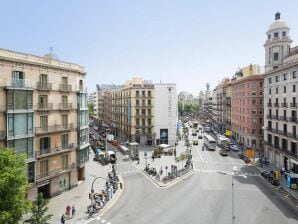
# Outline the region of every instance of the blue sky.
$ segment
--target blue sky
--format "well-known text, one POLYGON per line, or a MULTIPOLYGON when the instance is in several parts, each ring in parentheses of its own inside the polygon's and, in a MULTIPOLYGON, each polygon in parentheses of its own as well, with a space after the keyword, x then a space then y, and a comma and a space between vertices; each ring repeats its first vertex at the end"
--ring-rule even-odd
POLYGON ((183 90, 198 94, 201 89, 205 89, 206 82, 210 82, 212 89, 223 77, 232 76, 237 68, 252 63, 264 64, 264 51, 263 44, 266 38, 265 33, 274 19, 274 15, 277 10, 281 12, 282 19, 286 20, 291 29, 290 34, 296 45, 298 38, 298 0, 210 0, 206 1, 196 0, 89 0, 55 0, 47 1, 33 0, 5 1, 1 0, 0 15, 0 23, 2 30, 0 37, 0 48, 41 55, 49 52, 49 47, 53 46, 55 54, 62 60, 73 62, 85 66, 87 73, 87 85, 90 90, 95 90, 95 83, 109 83, 120 84, 134 76, 139 76, 157 82, 167 82, 176 83, 179 91, 183 90))

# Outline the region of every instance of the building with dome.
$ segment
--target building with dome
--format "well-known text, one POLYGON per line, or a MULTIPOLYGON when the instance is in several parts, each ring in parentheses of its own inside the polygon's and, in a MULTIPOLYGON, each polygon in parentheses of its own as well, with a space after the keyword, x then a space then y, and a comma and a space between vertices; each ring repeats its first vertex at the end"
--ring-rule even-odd
POLYGON ((296 173, 298 173, 298 154, 297 145, 298 141, 297 126, 298 122, 297 115, 297 90, 298 79, 297 75, 298 67, 298 47, 291 47, 292 41, 290 37, 290 29, 286 22, 281 19, 281 15, 278 11, 275 15, 275 19, 266 33, 267 39, 264 45, 265 49, 265 63, 264 86, 264 136, 265 144, 264 155, 270 162, 275 164, 279 168, 283 167, 287 170, 291 170, 296 173))

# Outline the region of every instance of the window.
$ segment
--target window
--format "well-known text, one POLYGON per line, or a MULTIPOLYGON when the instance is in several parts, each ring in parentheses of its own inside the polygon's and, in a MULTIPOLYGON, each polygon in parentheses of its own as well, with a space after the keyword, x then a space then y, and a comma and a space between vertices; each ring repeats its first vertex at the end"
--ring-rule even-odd
POLYGON ((256 88, 256 83, 254 81, 252 84, 252 88, 256 88))
POLYGON ((48 82, 48 76, 45 74, 41 74, 39 78, 40 83, 39 86, 39 87, 43 89, 47 89, 48 87, 47 88, 48 82))
POLYGON ((264 86, 263 85, 262 81, 261 83, 260 81, 260 87, 264 86))
POLYGON ((151 97, 151 91, 148 91, 148 97, 151 97))
POLYGON ((48 103, 47 96, 48 95, 40 95, 39 98, 38 108, 41 109, 47 109, 48 108, 47 101, 48 103))
POLYGON ((277 95, 278 93, 278 87, 276 87, 276 91, 275 91, 277 95))
POLYGON ((254 109, 252 109, 252 114, 256 115, 254 114, 256 114, 256 110, 254 109))
POLYGON ((272 35, 268 34, 268 40, 270 40, 271 36, 272 35))
POLYGON ((44 160, 40 161, 40 177, 46 177, 48 174, 48 160, 44 160))
POLYGON ((283 79, 284 81, 287 80, 287 74, 283 74, 283 79))
POLYGON ((270 78, 268 78, 269 85, 270 84, 272 83, 272 79, 270 78))
POLYGON ((252 134, 256 134, 256 129, 252 129, 252 134))
POLYGON ((151 100, 148 100, 148 105, 151 105, 151 100))
POLYGON ((64 170, 68 168, 68 154, 64 155, 61 157, 61 164, 63 170, 64 168, 64 170))
POLYGON ((282 33, 283 38, 284 37, 286 36, 286 32, 284 30, 282 33))
POLYGON ((42 154, 49 153, 50 151, 51 145, 51 141, 50 137, 43 137, 45 138, 40 138, 40 153, 42 154))
POLYGON ((283 92, 286 93, 286 86, 283 87, 283 92))
POLYGON ((279 60, 279 56, 278 53, 274 53, 273 58, 274 56, 274 61, 278 61, 279 60))
POLYGON ((24 74, 22 71, 13 71, 12 76, 12 86, 23 87, 25 87, 25 83, 24 74))
POLYGON ((269 95, 271 95, 271 88, 269 88, 269 95))
POLYGON ((256 99, 252 99, 252 104, 255 105, 256 103, 256 99))
POLYGON ((33 109, 33 98, 32 91, 12 90, 8 90, 7 95, 7 106, 9 110, 15 110, 22 109, 24 110, 33 109))
POLYGON ((79 87, 80 91, 83 91, 83 80, 79 80, 79 87))
POLYGON ((296 92, 296 85, 294 85, 292 86, 293 92, 296 92))
POLYGON ((33 138, 22 138, 20 139, 19 139, 8 141, 7 145, 9 148, 13 148, 15 149, 17 153, 23 153, 27 155, 27 158, 32 158, 34 157, 33 148, 33 138))
POLYGON ((256 124, 256 122, 257 124, 256 119, 252 119, 252 124, 256 124))
POLYGON ((145 91, 142 91, 142 97, 145 97, 145 91))
POLYGON ((263 118, 259 118, 260 125, 261 124, 263 123, 263 118))
POLYGON ((274 38, 277 38, 278 36, 278 32, 275 32, 274 34, 274 38))
POLYGON ((263 113, 263 109, 260 109, 259 112, 260 115, 264 114, 263 113))
POLYGON ((40 127, 44 129, 48 128, 48 116, 40 116, 40 127))
POLYGON ((61 137, 61 146, 63 149, 67 149, 68 147, 68 134, 62 134, 61 137))
POLYGON ((256 96, 256 91, 252 91, 252 96, 256 96))
POLYGON ((296 71, 293 71, 292 74, 292 78, 295 79, 296 77, 296 71))
POLYGON ((68 115, 67 114, 63 114, 62 117, 62 125, 64 129, 67 129, 68 123, 68 115))
POLYGON ((139 91, 136 91, 136 97, 139 97, 139 91))
POLYGON ((278 82, 279 82, 279 76, 275 76, 275 81, 278 82))
POLYGON ((261 100, 260 98, 260 104, 264 103, 263 102, 262 98, 261 100))

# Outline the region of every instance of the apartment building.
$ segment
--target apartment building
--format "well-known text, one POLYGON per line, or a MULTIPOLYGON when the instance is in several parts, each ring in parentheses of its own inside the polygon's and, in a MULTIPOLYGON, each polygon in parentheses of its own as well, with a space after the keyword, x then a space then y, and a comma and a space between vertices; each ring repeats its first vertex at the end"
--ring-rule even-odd
MULTIPOLYGON (((231 105, 231 117, 232 131, 234 139, 238 142, 242 144, 247 147, 251 147, 256 150, 262 150, 263 134, 262 130, 263 122, 263 76, 260 74, 251 74, 243 77, 242 71, 238 71, 232 79, 231 88, 232 88, 231 105)), ((249 67, 253 70, 253 66, 251 65, 247 67, 249 67)), ((256 72, 259 70, 254 70, 256 72)))
POLYGON ((212 107, 212 118, 213 128, 217 131, 222 132, 223 130, 223 84, 222 82, 213 90, 212 107))
POLYGON ((269 159, 270 162, 275 164, 279 168, 283 167, 287 170, 291 170, 296 173, 298 173, 298 159, 297 140, 298 142, 297 127, 298 122, 297 115, 297 108, 298 68, 298 47, 291 47, 292 41, 289 34, 290 29, 285 21, 280 18, 280 13, 275 13, 275 20, 269 27, 267 33, 267 39, 264 45, 265 49, 265 63, 266 71, 264 81, 264 98, 265 102, 264 113, 264 121, 265 128, 264 132, 265 146, 265 157, 269 159))
POLYGON ((224 80, 223 87, 223 124, 223 132, 226 132, 226 130, 230 131, 231 129, 231 94, 232 96, 231 80, 228 78, 224 80))
POLYGON ((113 133, 124 140, 128 140, 132 142, 136 141, 142 145, 152 145, 154 141, 155 135, 154 128, 154 86, 151 81, 147 81, 140 78, 134 78, 131 80, 127 81, 125 85, 121 89, 111 90, 111 94, 112 121, 113 133))
POLYGON ((56 59, 50 54, 41 57, 2 49, 0 49, 0 72, 1 76, 0 85, 0 146, 5 147, 14 148, 17 152, 26 154, 28 165, 28 180, 31 184, 28 194, 29 199, 36 197, 38 192, 43 192, 45 197, 51 197, 61 193, 64 191, 76 186, 78 181, 84 179, 84 165, 88 160, 89 141, 88 138, 88 120, 87 97, 85 86, 85 78, 86 74, 83 67, 76 64, 64 62, 56 59))

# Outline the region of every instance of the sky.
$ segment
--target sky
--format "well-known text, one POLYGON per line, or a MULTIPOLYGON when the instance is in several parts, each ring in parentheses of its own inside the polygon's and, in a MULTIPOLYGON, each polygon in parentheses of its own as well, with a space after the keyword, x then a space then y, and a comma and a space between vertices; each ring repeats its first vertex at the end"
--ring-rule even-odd
POLYGON ((133 77, 142 77, 155 83, 176 83, 178 91, 188 91, 198 96, 199 90, 206 90, 206 82, 210 83, 212 90, 223 77, 231 77, 239 67, 243 67, 251 63, 264 65, 264 44, 268 27, 274 20, 274 14, 278 11, 291 29, 290 36, 294 40, 293 46, 298 42, 298 0, 292 0, 185 0, 50 0, 12 0, 6 1, 0 0, 0 24, 2 28, 0 34, 0 48, 43 56, 53 48, 53 52, 60 60, 76 63, 84 66, 87 73, 87 84, 89 91, 95 91, 95 84, 122 84, 133 77))

